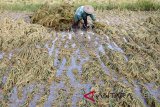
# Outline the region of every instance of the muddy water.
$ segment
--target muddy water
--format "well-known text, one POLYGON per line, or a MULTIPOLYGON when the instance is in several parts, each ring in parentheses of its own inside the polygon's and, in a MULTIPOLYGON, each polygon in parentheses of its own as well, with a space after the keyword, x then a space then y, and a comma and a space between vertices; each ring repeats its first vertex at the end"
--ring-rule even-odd
POLYGON ((0 53, 0 59, 2 59, 4 55, 4 53, 0 53))
MULTIPOLYGON (((85 33, 83 32, 79 32, 79 35, 71 33, 67 33, 63 32, 58 34, 62 36, 57 36, 52 42, 52 44, 50 47, 48 43, 46 43, 45 47, 48 51, 49 56, 54 56, 54 62, 53 66, 57 68, 56 75, 57 78, 61 78, 60 82, 56 83, 58 82, 53 81, 49 88, 49 92, 47 98, 44 102, 43 106, 46 107, 52 107, 56 102, 59 97, 58 91, 62 89, 66 90, 65 94, 69 93, 71 91, 71 87, 73 91, 74 89, 72 97, 71 95, 70 97, 71 101, 71 105, 72 107, 76 107, 78 102, 82 101, 85 98, 83 97, 84 93, 88 93, 94 85, 90 80, 86 83, 82 83, 81 80, 77 79, 77 75, 81 76, 82 72, 82 68, 84 64, 91 60, 87 48, 83 45, 80 44, 87 40, 87 44, 91 41, 94 48, 92 48, 92 50, 97 53, 95 54, 98 59, 100 63, 101 67, 105 73, 107 75, 111 77, 113 81, 120 81, 118 77, 118 74, 111 72, 109 69, 100 58, 100 54, 105 55, 105 50, 103 46, 104 45, 100 43, 100 38, 95 35, 94 33, 90 32, 89 31, 86 38, 85 36, 85 40, 83 38, 85 33), (64 56, 62 56, 61 60, 58 60, 61 48, 65 48, 68 49, 70 48, 75 50, 70 54, 70 63, 68 66, 67 63, 68 59, 64 56), (69 80, 69 88, 65 83, 65 74, 66 74, 66 76, 69 80), (82 40, 78 39, 79 40, 74 40, 75 36, 79 36, 80 39, 82 36, 82 40), (76 69, 79 72, 75 75, 72 71, 76 69), (64 45, 62 45, 62 41, 66 41, 64 45), (83 54, 79 54, 83 51, 85 51, 83 54), (83 48, 83 50, 81 49, 81 45, 83 48), (76 61, 79 60, 79 62, 76 61)), ((35 107, 42 96, 45 95, 45 90, 46 86, 43 84, 30 84, 32 85, 25 86, 22 91, 22 96, 20 99, 18 96, 18 91, 16 86, 12 89, 11 93, 7 94, 9 95, 9 106, 12 107, 16 107, 25 105, 28 100, 28 95, 32 93, 33 93, 33 95, 32 99, 29 103, 29 107, 35 107), (38 88, 38 92, 33 91, 38 88)), ((108 37, 106 35, 106 43, 109 49, 113 51, 116 51, 123 55, 127 63, 128 59, 127 57, 126 57, 124 52, 114 41, 110 41, 108 37)), ((153 89, 154 85, 154 83, 143 84, 146 88, 155 99, 159 102, 160 102, 160 89, 153 89)), ((138 98, 143 105, 147 107, 148 106, 143 95, 141 94, 141 90, 140 86, 135 83, 134 83, 134 87, 133 91, 134 95, 138 98)), ((129 86, 133 86, 133 85, 126 80, 125 77, 121 80, 122 84, 126 84, 129 86)), ((61 100, 63 101, 58 101, 57 105, 61 106, 64 106, 64 102, 62 98, 61 100)), ((5 75, 2 80, 2 82, 4 85, 7 79, 7 75, 5 75)), ((8 56, 10 56, 7 58, 11 59, 13 52, 11 51, 8 56)), ((1 53, 0 55, 0 59, 3 59, 4 54, 6 53, 1 53)), ((101 80, 98 84, 103 85, 104 83, 105 82, 101 80)), ((3 98, 3 96, 0 97, 1 98, 3 98)), ((137 80, 132 80, 135 81, 137 80)))
POLYGON ((160 87, 156 88, 153 87, 155 87, 155 83, 149 83, 145 84, 145 85, 147 89, 154 98, 159 102, 160 102, 160 87))

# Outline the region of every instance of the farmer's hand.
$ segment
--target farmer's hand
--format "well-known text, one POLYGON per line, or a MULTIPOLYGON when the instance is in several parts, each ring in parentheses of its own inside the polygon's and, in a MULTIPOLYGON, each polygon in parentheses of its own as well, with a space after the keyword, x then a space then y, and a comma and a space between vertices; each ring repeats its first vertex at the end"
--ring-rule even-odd
POLYGON ((91 22, 94 24, 97 22, 95 21, 91 22))
POLYGON ((97 22, 93 21, 91 26, 93 30, 95 28, 94 24, 97 22))
POLYGON ((92 25, 92 29, 96 28, 94 27, 96 26, 92 25))

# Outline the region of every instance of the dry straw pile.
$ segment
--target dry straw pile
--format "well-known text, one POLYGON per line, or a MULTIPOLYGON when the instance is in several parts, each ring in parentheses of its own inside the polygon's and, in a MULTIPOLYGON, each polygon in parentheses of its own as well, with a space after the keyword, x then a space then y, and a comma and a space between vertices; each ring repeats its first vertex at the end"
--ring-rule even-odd
MULTIPOLYGON (((36 23, 42 25, 46 27, 49 27, 57 31, 63 31, 70 30, 71 26, 73 23, 74 19, 73 19, 75 11, 75 7, 72 5, 68 3, 56 4, 55 4, 52 6, 51 6, 46 3, 34 13, 31 19, 32 19, 32 23, 36 23)), ((95 27, 96 33, 100 33, 102 29, 103 32, 106 28, 106 25, 98 22, 96 22, 94 23, 95 27)))
POLYGON ((73 21, 73 19, 74 9, 72 5, 66 3, 62 4, 56 4, 53 6, 49 6, 47 3, 45 4, 33 14, 32 18, 32 22, 35 23, 37 23, 47 27, 50 27, 56 30, 69 30, 73 21))

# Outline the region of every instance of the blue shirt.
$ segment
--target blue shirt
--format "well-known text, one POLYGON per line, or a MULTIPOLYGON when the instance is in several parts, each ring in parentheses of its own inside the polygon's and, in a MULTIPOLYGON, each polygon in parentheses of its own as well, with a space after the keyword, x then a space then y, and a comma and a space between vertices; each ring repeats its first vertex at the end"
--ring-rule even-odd
POLYGON ((90 16, 93 21, 95 21, 95 16, 92 14, 88 14, 83 10, 84 6, 81 6, 76 10, 74 18, 77 23, 78 20, 85 19, 88 17, 86 16, 90 16))

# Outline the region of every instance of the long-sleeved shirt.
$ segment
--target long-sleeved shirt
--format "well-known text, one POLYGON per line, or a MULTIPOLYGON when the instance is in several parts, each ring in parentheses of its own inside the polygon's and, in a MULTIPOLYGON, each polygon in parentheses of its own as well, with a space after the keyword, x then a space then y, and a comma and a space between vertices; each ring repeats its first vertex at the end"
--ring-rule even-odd
POLYGON ((78 20, 85 19, 88 17, 86 16, 90 16, 93 21, 95 21, 95 16, 92 14, 88 14, 83 10, 84 6, 81 6, 76 10, 74 18, 77 23, 78 20))

